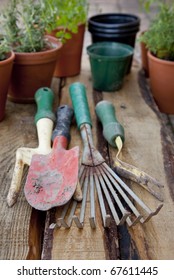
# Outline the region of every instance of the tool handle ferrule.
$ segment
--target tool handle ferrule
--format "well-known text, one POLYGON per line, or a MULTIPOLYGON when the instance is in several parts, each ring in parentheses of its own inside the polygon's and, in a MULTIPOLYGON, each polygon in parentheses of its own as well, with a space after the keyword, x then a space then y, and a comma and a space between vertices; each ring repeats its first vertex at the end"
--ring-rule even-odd
POLYGON ((118 121, 115 114, 115 108, 111 102, 107 101, 100 101, 96 106, 95 110, 97 115, 99 119, 102 124, 103 128, 103 135, 104 137, 108 142, 111 146, 116 147, 116 145, 115 141, 118 136, 120 136, 123 143, 125 138, 124 133, 124 129, 123 127, 118 121))
POLYGON ((56 126, 53 132, 52 137, 53 142, 55 138, 57 136, 64 136, 68 141, 69 143, 70 139, 70 129, 71 123, 74 113, 73 109, 70 106, 66 105, 61 105, 63 106, 59 106, 56 113, 57 117, 57 121, 56 126))
POLYGON ((37 112, 35 116, 35 125, 40 119, 44 118, 48 118, 52 120, 54 123, 55 119, 55 115, 52 111, 53 102, 54 98, 54 94, 52 90, 50 88, 44 87, 39 89, 38 89, 35 94, 35 99, 37 106, 37 112))
POLYGON ((69 88, 70 95, 72 102, 75 114, 75 116, 78 128, 80 129, 80 126, 84 124, 89 124, 92 128, 92 122, 91 120, 89 107, 87 98, 86 94, 86 90, 85 85, 79 82, 74 82, 76 83, 71 84, 69 88))

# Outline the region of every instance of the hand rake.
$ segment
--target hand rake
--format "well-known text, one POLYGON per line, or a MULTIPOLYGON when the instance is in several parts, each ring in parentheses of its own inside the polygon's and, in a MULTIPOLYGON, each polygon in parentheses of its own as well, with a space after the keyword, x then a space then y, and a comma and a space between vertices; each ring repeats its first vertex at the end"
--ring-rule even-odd
POLYGON ((78 228, 83 228, 84 224, 85 212, 88 193, 90 198, 90 224, 92 228, 96 228, 95 205, 96 193, 98 198, 104 227, 108 227, 110 222, 110 216, 106 211, 105 203, 107 203, 114 219, 117 225, 121 225, 126 221, 129 226, 132 226, 139 222, 143 223, 148 221, 150 218, 158 213, 163 205, 161 203, 155 211, 151 211, 144 203, 121 179, 106 163, 104 159, 94 146, 92 138, 92 133, 91 128, 92 126, 86 94, 86 90, 83 84, 79 83, 75 83, 70 86, 70 93, 77 123, 83 142, 84 148, 79 177, 82 188, 83 198, 80 213, 80 218, 74 215, 77 204, 76 200, 72 202, 70 213, 67 222, 65 220, 66 215, 70 206, 70 204, 63 208, 61 217, 58 220, 58 226, 70 227, 73 219, 78 228), (147 213, 146 218, 137 210, 132 201, 133 198, 147 213), (122 199, 124 200, 127 206, 128 210, 123 206, 122 199), (132 219, 132 214, 136 217, 132 219))

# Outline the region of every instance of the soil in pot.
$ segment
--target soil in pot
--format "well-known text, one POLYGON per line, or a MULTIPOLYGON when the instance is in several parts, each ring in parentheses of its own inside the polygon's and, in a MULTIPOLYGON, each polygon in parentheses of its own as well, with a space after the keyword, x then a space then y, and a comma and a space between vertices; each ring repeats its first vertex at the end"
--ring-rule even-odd
POLYGON ((1 122, 4 118, 5 114, 5 110, 7 97, 8 89, 10 82, 11 74, 13 65, 14 57, 15 59, 15 54, 12 52, 10 52, 5 60, 1 61, 0 62, 0 120, 1 122))
POLYGON ((153 55, 149 52, 148 53, 150 84, 151 90, 154 98, 158 106, 160 111, 167 114, 174 114, 174 61, 168 61, 160 59, 159 59, 153 55))
POLYGON ((125 75, 129 66, 130 61, 133 54, 133 49, 131 46, 124 44, 112 42, 99 42, 91 45, 87 47, 87 51, 89 55, 92 77, 93 84, 93 88, 102 91, 114 91, 118 90, 122 87, 125 75))
MULTIPOLYGON (((71 38, 67 40, 65 42, 60 50, 59 57, 58 57, 54 73, 55 78, 56 77, 68 77, 75 76, 79 74, 81 70, 81 61, 83 45, 85 28, 85 24, 80 24, 78 27, 78 32, 76 33, 72 33, 71 31, 71 38)), ((56 36, 56 33, 62 29, 57 29, 52 32, 51 35, 56 36)))
POLYGON ((12 72, 11 81, 8 94, 8 99, 13 102, 20 103, 31 103, 35 102, 34 99, 35 92, 41 87, 50 87, 57 59, 59 55, 60 48, 62 47, 62 43, 61 43, 55 38, 51 36, 47 36, 48 40, 52 47, 47 50, 33 53, 15 53, 14 67, 12 72))

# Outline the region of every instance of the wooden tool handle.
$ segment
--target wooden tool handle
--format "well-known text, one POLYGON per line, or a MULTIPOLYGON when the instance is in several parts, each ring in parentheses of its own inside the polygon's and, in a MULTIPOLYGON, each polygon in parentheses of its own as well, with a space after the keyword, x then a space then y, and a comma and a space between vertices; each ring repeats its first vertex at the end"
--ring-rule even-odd
POLYGON ((38 148, 38 152, 42 154, 47 154, 52 151, 51 150, 51 139, 54 121, 56 120, 55 115, 52 111, 53 102, 54 98, 54 94, 50 88, 44 87, 45 88, 41 88, 36 92, 35 96, 35 100, 37 105, 37 112, 35 116, 35 121, 37 129, 38 137, 38 144, 39 142, 38 148))
POLYGON ((120 137, 123 143, 125 138, 124 133, 124 129, 123 127, 118 121, 115 114, 115 108, 111 102, 107 101, 100 101, 96 106, 95 110, 97 115, 99 119, 102 124, 103 128, 103 135, 108 142, 111 146, 116 147, 116 145, 115 141, 117 137, 120 137))
POLYGON ((71 123, 74 113, 73 109, 67 105, 63 105, 59 107, 58 106, 57 113, 57 121, 56 126, 53 132, 52 138, 54 142, 54 140, 56 136, 65 136, 69 143, 70 139, 70 127, 71 123))

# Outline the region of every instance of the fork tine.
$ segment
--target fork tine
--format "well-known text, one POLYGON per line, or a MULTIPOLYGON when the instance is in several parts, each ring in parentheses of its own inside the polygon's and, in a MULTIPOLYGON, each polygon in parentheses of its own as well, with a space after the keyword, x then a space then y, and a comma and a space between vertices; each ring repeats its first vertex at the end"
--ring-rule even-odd
POLYGON ((101 175, 101 174, 97 177, 99 177, 99 180, 101 184, 103 192, 104 192, 106 198, 111 211, 115 221, 118 226, 120 224, 120 220, 114 206, 108 191, 105 184, 103 179, 101 175))
MULTIPOLYGON (((77 216, 74 215, 77 205, 77 201, 73 199, 73 200, 69 201, 63 208, 61 215, 61 216, 57 221, 58 225, 61 224, 59 225, 66 228, 70 228, 73 220, 75 219, 73 218, 77 216), (65 221, 65 217, 67 213, 69 208, 70 208, 70 204, 71 204, 71 208, 70 213, 68 217, 67 222, 65 221), (72 201, 72 203, 70 202, 72 201)), ((83 183, 82 179, 83 177, 84 166, 81 166, 79 174, 79 179, 81 179, 80 183, 83 183)), ((77 226, 80 227, 81 229, 81 226, 77 226)), ((75 222, 78 223, 78 221, 75 222)))
POLYGON ((95 195, 94 182, 93 171, 94 167, 90 167, 89 170, 89 174, 90 190, 90 219, 89 217, 91 228, 96 228, 96 224, 95 209, 95 195))
POLYGON ((60 216, 57 220, 57 224, 63 227, 68 228, 70 227, 68 223, 65 221, 65 217, 67 213, 71 203, 71 201, 70 201, 66 204, 65 205, 62 210, 61 217, 60 216))
POLYGON ((131 215, 131 213, 124 208, 123 205, 120 200, 111 183, 108 179, 106 175, 102 170, 102 168, 100 168, 101 173, 106 184, 110 191, 118 206, 122 214, 122 216, 118 224, 119 225, 121 225, 126 221, 127 217, 131 215))
POLYGON ((155 211, 151 211, 150 213, 144 220, 140 220, 141 223, 145 223, 149 221, 151 217, 152 217, 158 214, 158 213, 161 209, 163 206, 163 204, 160 204, 155 211))
POLYGON ((80 183, 82 187, 82 192, 83 198, 81 203, 80 218, 75 215, 74 214, 73 219, 75 223, 78 228, 83 228, 84 223, 84 219, 85 215, 86 205, 88 190, 89 179, 88 174, 88 170, 87 168, 83 166, 83 170, 82 170, 80 179, 80 183))
POLYGON ((95 183, 97 191, 98 197, 99 202, 102 216, 103 222, 104 227, 109 227, 110 223, 110 218, 111 218, 109 214, 106 213, 106 209, 104 203, 103 197, 100 185, 98 178, 98 177, 95 173, 94 175, 95 183))
MULTIPOLYGON (((112 183, 113 185, 117 190, 123 198, 136 217, 139 219, 143 217, 142 216, 136 208, 128 197, 124 192, 120 186, 112 175, 110 171, 110 169, 107 165, 108 168, 106 169, 104 164, 103 163, 102 168, 103 170, 109 179, 112 183), (109 172, 108 170, 109 168, 109 172)), ((133 223, 134 222, 130 222, 130 218, 129 220, 128 218, 129 224, 130 227, 133 223)))
MULTIPOLYGON (((164 204, 160 204, 155 211, 152 211, 137 195, 121 180, 109 166, 106 166, 108 165, 104 163, 103 165, 107 173, 109 173, 110 178, 114 177, 113 178, 112 180, 115 187, 117 188, 118 183, 114 182, 114 180, 113 179, 117 180, 117 182, 119 182, 122 188, 138 203, 148 214, 147 218, 144 220, 145 219, 141 217, 140 222, 143 223, 145 222, 143 221, 148 221, 151 217, 155 215, 159 212, 163 205, 164 204)), ((131 208, 132 210, 132 206, 134 207, 136 211, 133 213, 138 217, 135 212, 138 212, 139 213, 130 200, 129 199, 129 203, 126 201, 131 208)), ((121 189, 121 193, 118 189, 121 195, 122 190, 121 189)), ((125 197, 124 199, 126 200, 125 197)))

